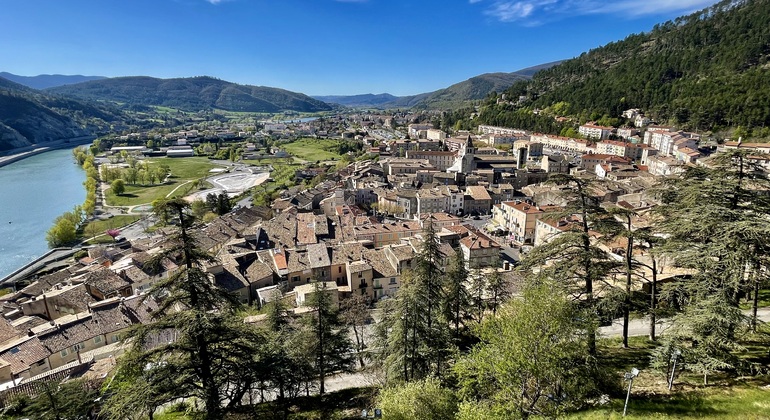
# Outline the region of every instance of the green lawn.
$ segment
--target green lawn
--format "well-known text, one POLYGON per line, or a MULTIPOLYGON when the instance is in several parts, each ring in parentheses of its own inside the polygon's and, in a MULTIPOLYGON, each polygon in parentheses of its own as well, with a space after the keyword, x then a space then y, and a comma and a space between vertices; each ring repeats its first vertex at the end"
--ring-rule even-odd
MULTIPOLYGON (((765 307, 770 306, 770 289, 763 289, 759 291, 759 301, 758 303, 759 307, 765 307)), ((753 300, 751 301, 742 300, 740 305, 741 309, 751 309, 753 304, 753 300)))
MULTIPOLYGON (((79 239, 84 239, 103 234, 109 229, 118 229, 123 227, 140 219, 141 215, 116 215, 109 219, 103 220, 96 220, 88 222, 82 229, 80 233, 79 239)), ((104 235, 87 242, 90 244, 107 243, 114 242, 113 238, 107 235, 104 235)))
MULTIPOLYGON (((123 195, 117 196, 108 190, 106 196, 107 204, 114 206, 130 206, 150 203, 159 198, 164 198, 176 188, 188 181, 193 181, 211 175, 210 170, 219 166, 211 163, 208 159, 200 157, 190 158, 157 158, 149 160, 150 165, 158 165, 165 164, 171 169, 171 175, 167 183, 148 186, 127 185, 123 195)), ((175 192, 174 197, 183 196, 189 194, 193 187, 190 182, 175 192)))
POLYGON ((302 139, 289 143, 279 145, 291 154, 302 159, 313 162, 317 161, 336 160, 340 159, 341 155, 337 153, 336 148, 339 143, 339 140, 319 139, 302 139))
MULTIPOLYGON (((709 418, 746 420, 753 419, 770 419, 770 388, 765 387, 768 381, 748 383, 730 386, 712 386, 684 392, 639 395, 632 392, 626 418, 633 419, 684 419, 709 418)), ((565 418, 574 419, 596 420, 603 419, 622 419, 622 415, 624 400, 619 398, 613 400, 608 406, 571 414, 565 418)))
MULTIPOLYGON (((649 367, 650 354, 656 345, 644 337, 630 337, 628 349, 622 349, 619 338, 603 339, 598 342, 600 364, 612 366, 618 373, 618 377, 635 367, 641 370, 639 377, 634 380, 627 418, 633 419, 666 418, 679 419, 702 418, 745 419, 770 419, 770 377, 742 378, 735 379, 722 375, 713 375, 711 379, 715 385, 702 386, 702 376, 686 371, 676 376, 674 392, 667 391, 665 376, 649 367)), ((621 419, 622 415, 625 393, 614 397, 608 405, 570 414, 565 418, 574 419, 621 419)), ((767 344, 763 342, 746 341, 742 343, 750 350, 744 357, 760 364, 767 364, 767 344)))

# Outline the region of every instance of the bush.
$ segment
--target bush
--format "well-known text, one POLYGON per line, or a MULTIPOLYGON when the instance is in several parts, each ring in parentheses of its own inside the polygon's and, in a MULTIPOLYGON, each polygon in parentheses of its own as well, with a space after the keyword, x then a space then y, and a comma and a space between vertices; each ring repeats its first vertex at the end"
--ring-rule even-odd
POLYGON ((442 387, 437 379, 430 378, 420 381, 412 382, 382 390, 378 398, 378 407, 382 409, 383 417, 392 420, 431 419, 435 420, 454 419, 458 408, 456 397, 452 391, 442 387))

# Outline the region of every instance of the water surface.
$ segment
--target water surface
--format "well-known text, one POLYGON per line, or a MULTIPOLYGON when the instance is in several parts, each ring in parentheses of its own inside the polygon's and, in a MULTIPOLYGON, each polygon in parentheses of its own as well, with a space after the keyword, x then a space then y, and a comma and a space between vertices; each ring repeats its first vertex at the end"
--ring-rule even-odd
POLYGON ((30 157, 0 168, 0 279, 8 274, 45 253, 48 249, 45 237, 47 231, 52 225, 55 218, 78 204, 82 204, 85 198, 85 189, 82 184, 85 179, 85 173, 75 162, 70 148, 51 151, 30 157))

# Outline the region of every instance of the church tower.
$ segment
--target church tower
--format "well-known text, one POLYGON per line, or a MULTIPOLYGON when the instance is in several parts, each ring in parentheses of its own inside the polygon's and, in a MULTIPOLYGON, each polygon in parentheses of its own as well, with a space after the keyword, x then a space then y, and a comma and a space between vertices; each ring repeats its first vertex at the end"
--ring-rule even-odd
POLYGON ((476 152, 476 148, 474 147, 471 135, 468 135, 465 145, 463 148, 462 163, 462 173, 469 174, 474 170, 474 156, 476 152))

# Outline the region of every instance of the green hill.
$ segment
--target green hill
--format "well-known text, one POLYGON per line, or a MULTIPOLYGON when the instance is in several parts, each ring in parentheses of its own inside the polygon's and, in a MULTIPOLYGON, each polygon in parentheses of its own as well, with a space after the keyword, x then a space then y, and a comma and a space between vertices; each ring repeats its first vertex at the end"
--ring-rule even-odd
MULTIPOLYGON (((659 122, 669 122, 693 129, 713 129, 739 125, 753 127, 770 126, 770 15, 770 0, 725 0, 709 8, 656 26, 648 33, 630 35, 625 39, 590 51, 554 67, 538 72, 531 81, 516 83, 505 92, 511 97, 527 96, 526 107, 543 109, 563 101, 560 107, 581 120, 598 118, 605 114, 616 118, 624 109, 639 108, 659 122)), ((479 120, 488 123, 504 123, 519 107, 508 105, 495 105, 490 102, 479 120)))
POLYGON ((204 77, 161 79, 149 77, 123 77, 98 80, 52 88, 47 91, 79 98, 122 103, 134 105, 151 105, 164 106, 189 111, 196 111, 208 109, 249 112, 276 112, 287 111, 308 112, 327 111, 333 108, 327 104, 299 93, 268 87, 241 85, 205 76, 204 77))
POLYGON ((54 95, 42 93, 0 77, 0 151, 29 146, 34 144, 43 145, 47 142, 90 135, 114 122, 122 120, 120 112, 108 108, 54 95))

